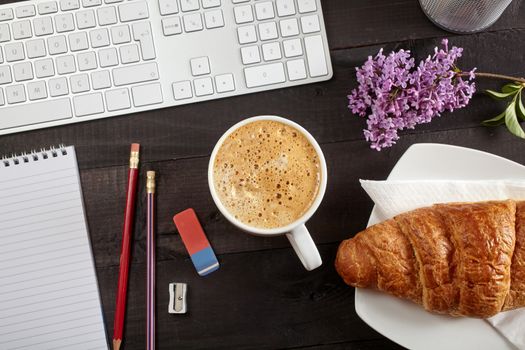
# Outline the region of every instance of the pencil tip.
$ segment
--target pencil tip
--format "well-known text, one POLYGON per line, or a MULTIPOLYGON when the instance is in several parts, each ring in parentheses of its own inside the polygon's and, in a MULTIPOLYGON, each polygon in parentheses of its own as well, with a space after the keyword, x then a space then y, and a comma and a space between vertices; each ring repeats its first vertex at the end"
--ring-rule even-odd
POLYGON ((119 339, 113 339, 113 350, 119 350, 121 345, 121 340, 119 339))
POLYGON ((140 146, 141 145, 137 143, 133 143, 131 146, 131 152, 139 152, 140 146))

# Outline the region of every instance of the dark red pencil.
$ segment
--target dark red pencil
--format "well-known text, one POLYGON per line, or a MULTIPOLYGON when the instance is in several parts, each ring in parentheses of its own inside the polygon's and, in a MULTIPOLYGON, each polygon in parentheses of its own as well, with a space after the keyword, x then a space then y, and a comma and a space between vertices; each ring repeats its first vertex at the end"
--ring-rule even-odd
POLYGON ((129 270, 131 239, 135 208, 137 179, 138 177, 139 153, 140 145, 135 143, 131 145, 130 162, 128 177, 128 183, 122 240, 120 262, 119 275, 117 291, 116 307, 114 323, 113 350, 119 350, 122 342, 126 304, 127 290, 129 270))

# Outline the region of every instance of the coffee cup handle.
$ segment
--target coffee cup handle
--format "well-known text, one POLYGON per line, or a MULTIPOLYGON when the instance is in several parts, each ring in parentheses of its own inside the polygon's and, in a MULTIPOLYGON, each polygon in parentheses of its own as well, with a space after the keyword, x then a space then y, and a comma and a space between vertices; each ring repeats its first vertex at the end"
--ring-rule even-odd
POLYGON ((311 236, 305 225, 304 224, 299 226, 290 232, 286 234, 287 237, 296 253, 306 269, 309 271, 313 270, 318 267, 322 264, 322 260, 320 256, 319 252, 311 236))

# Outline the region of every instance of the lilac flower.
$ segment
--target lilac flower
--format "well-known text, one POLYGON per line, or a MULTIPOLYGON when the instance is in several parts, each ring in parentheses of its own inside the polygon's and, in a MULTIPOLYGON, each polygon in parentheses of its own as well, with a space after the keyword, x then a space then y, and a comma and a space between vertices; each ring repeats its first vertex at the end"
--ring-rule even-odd
POLYGON ((440 116, 443 111, 451 111, 464 107, 468 104, 475 91, 475 84, 470 82, 475 78, 475 69, 471 71, 467 82, 456 73, 460 72, 456 66, 456 61, 461 57, 463 49, 455 47, 448 49, 448 39, 442 41, 444 49, 435 48, 434 55, 420 62, 417 68, 409 51, 401 50, 384 56, 382 48, 374 58, 370 56, 361 68, 356 69, 356 75, 359 86, 348 95, 349 107, 353 113, 367 118, 367 127, 364 131, 365 139, 371 143, 371 148, 378 150, 391 146, 399 139, 398 130, 412 129, 418 124, 430 122, 434 116, 440 116))

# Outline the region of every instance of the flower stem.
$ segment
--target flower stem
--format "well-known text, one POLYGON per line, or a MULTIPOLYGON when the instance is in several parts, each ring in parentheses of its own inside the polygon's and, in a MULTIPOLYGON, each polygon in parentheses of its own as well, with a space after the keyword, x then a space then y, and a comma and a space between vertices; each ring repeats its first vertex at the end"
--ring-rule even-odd
MULTIPOLYGON (((478 77, 482 77, 495 79, 506 80, 516 82, 518 82, 525 85, 525 78, 522 78, 505 75, 491 73, 475 72, 475 76, 478 77)), ((457 74, 457 75, 461 77, 467 77, 471 74, 468 72, 461 72, 457 74)))

